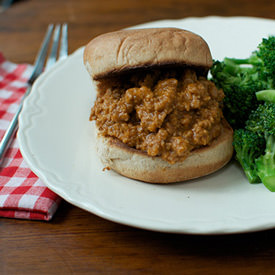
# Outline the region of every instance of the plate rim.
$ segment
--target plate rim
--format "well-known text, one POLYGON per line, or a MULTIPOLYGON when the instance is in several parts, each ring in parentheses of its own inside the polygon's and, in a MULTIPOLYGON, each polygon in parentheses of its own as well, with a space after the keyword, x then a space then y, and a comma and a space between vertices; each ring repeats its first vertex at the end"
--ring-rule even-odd
MULTIPOLYGON (((165 225, 164 226, 154 225, 142 225, 138 222, 126 221, 117 217, 115 218, 111 215, 102 211, 96 207, 92 208, 89 206, 81 204, 73 198, 67 193, 56 186, 49 181, 47 174, 45 174, 45 168, 36 165, 30 152, 27 150, 25 137, 23 134, 23 130, 27 122, 24 116, 27 108, 32 104, 35 97, 30 92, 30 96, 26 98, 23 105, 23 109, 19 117, 19 122, 18 141, 21 153, 32 171, 44 182, 46 186, 52 190, 65 200, 76 206, 92 213, 107 220, 125 225, 148 230, 171 233, 210 235, 240 233, 252 232, 274 228, 275 226, 275 222, 270 220, 264 224, 256 224, 248 228, 236 227, 233 229, 224 228, 219 225, 217 230, 213 230, 213 227, 207 230, 204 227, 202 231, 197 229, 192 228, 192 226, 186 226, 179 225, 178 227, 165 225)), ((253 17, 245 17, 241 16, 233 17, 208 16, 206 17, 189 17, 181 19, 167 19, 154 21, 140 24, 133 27, 141 27, 147 24, 149 24, 168 21, 175 22, 175 21, 194 20, 218 19, 223 20, 240 19, 263 20, 267 20, 273 23, 275 20, 253 17)), ((32 90, 39 90, 39 86, 52 74, 72 58, 80 55, 83 50, 84 46, 82 46, 75 51, 66 59, 61 61, 54 65, 53 69, 42 74, 33 85, 32 90)), ((275 215, 269 217, 275 219, 275 215)))

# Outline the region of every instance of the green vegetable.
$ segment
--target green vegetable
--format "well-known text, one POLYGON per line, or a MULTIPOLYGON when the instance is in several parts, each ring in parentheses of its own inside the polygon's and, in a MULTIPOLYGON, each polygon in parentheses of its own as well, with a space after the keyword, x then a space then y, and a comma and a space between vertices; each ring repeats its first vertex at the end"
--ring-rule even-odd
POLYGON ((256 55, 255 59, 257 59, 260 64, 261 65, 257 66, 259 73, 263 79, 270 83, 269 87, 267 88, 274 88, 275 86, 275 36, 271 36, 267 39, 263 39, 261 44, 258 47, 258 51, 253 54, 256 55))
POLYGON ((247 122, 246 123, 246 130, 250 131, 256 134, 260 137, 265 139, 265 149, 264 154, 258 157, 255 161, 257 173, 264 185, 271 191, 275 191, 275 103, 265 102, 264 104, 260 105, 256 110, 251 113, 247 122))
POLYGON ((256 133, 261 136, 271 135, 275 135, 275 103, 266 102, 263 104, 259 105, 259 106, 256 110, 252 111, 249 117, 249 119, 246 123, 246 129, 247 129, 256 133))
POLYGON ((270 190, 275 192, 275 36, 262 39, 262 42, 258 45, 258 49, 251 54, 249 58, 244 59, 230 58, 226 58, 222 61, 215 61, 211 70, 212 80, 218 88, 222 88, 225 94, 223 113, 234 130, 234 140, 233 144, 236 152, 235 156, 241 165, 250 183, 257 183, 262 182, 270 190))
POLYGON ((275 90, 264 90, 256 92, 256 96, 257 100, 261 100, 275 103, 275 90))
POLYGON ((256 161, 257 172, 259 176, 263 183, 270 191, 275 192, 275 136, 271 135, 266 138, 266 146, 265 153, 264 155, 259 157, 256 161))
POLYGON ((255 160, 264 152, 265 146, 265 140, 257 134, 248 130, 244 129, 239 129, 234 131, 234 143, 233 143, 236 153, 235 157, 241 165, 250 183, 260 183, 261 181, 258 175, 255 160))
POLYGON ((246 59, 226 58, 221 62, 216 60, 211 68, 212 80, 218 88, 222 88, 225 94, 224 105, 224 115, 234 129, 243 128, 247 119, 248 119, 250 112, 258 107, 259 103, 255 93, 262 90, 270 90, 275 88, 275 36, 271 36, 267 39, 263 39, 259 45, 257 51, 253 52, 251 56, 246 59))

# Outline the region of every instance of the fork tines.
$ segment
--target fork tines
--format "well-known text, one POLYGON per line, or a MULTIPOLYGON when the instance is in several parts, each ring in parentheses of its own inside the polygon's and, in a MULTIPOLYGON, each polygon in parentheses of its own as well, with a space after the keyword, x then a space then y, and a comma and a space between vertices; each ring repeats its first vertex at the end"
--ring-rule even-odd
POLYGON ((68 28, 66 23, 62 24, 56 24, 56 26, 49 24, 48 28, 43 41, 39 52, 37 56, 35 61, 33 73, 30 79, 29 78, 29 83, 32 84, 36 78, 40 75, 44 68, 45 72, 46 71, 53 66, 56 61, 66 58, 68 54, 68 28), (51 49, 48 53, 48 49, 51 42, 51 49), (48 55, 46 66, 45 61, 48 55), (50 40, 52 36, 52 41, 50 40), (45 64, 45 69, 44 67, 45 64))
POLYGON ((62 59, 66 57, 68 53, 68 37, 67 33, 68 31, 67 24, 63 24, 62 26, 59 24, 55 26, 51 23, 48 28, 40 49, 35 62, 33 72, 31 76, 28 81, 29 86, 22 98, 21 102, 2 139, 0 142, 0 162, 2 162, 5 153, 16 131, 18 124, 18 118, 22 108, 24 99, 28 96, 31 91, 31 86, 38 76, 42 73, 46 57, 48 56, 48 60, 46 66, 46 70, 50 68, 56 61, 58 55, 58 59, 62 59), (51 41, 52 36, 51 51, 48 55, 48 49, 51 41), (53 30, 54 32, 53 37, 52 37, 53 30), (59 55, 57 53, 59 48, 59 55), (61 37, 59 36, 61 32, 61 37))

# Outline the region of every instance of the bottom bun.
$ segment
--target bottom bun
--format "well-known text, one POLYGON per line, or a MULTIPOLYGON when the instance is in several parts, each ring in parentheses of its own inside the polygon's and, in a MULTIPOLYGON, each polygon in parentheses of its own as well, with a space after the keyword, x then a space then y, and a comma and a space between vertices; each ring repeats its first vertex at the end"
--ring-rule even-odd
POLYGON ((233 153, 233 148, 232 144, 233 140, 233 131, 226 121, 223 126, 221 135, 217 138, 208 146, 193 150, 187 158, 182 161, 171 164, 163 160, 159 157, 154 157, 148 156, 145 152, 131 148, 121 142, 115 138, 107 137, 97 134, 96 141, 97 152, 101 160, 105 166, 112 169, 122 175, 134 179, 151 183, 168 183, 184 181, 204 176, 217 171, 230 161, 233 153))

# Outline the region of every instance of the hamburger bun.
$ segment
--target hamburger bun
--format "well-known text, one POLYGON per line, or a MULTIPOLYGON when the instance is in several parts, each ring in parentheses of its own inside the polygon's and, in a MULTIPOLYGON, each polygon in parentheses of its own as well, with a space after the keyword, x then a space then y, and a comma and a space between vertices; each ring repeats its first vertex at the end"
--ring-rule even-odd
MULTIPOLYGON (((157 28, 153 29, 133 29, 114 32, 101 35, 95 38, 85 46, 83 59, 87 70, 100 93, 104 92, 107 85, 115 79, 122 81, 130 75, 142 71, 149 71, 152 69, 182 68, 191 67, 202 75, 206 74, 212 65, 212 57, 207 43, 199 36, 191 32, 180 29, 172 28, 157 28)), ((105 166, 112 169, 120 174, 130 178, 152 183, 169 183, 183 181, 207 175, 218 170, 230 161, 233 153, 233 131, 227 122, 223 118, 221 121, 221 134, 205 146, 192 150, 184 160, 176 162, 172 164, 158 156, 152 157, 145 152, 128 146, 116 138, 104 135, 95 126, 96 140, 96 147, 98 155, 105 166)))
POLYGON ((111 75, 134 69, 168 65, 187 65, 191 66, 202 67, 208 70, 212 65, 212 57, 207 43, 199 36, 191 32, 185 30, 174 28, 156 28, 152 29, 137 29, 125 30, 104 34, 97 37, 90 41, 85 48, 84 55, 84 63, 93 80, 99 80, 111 75))
POLYGON ((144 152, 128 147, 117 139, 110 137, 105 137, 101 135, 96 131, 96 148, 98 155, 105 166, 124 176, 146 182, 153 183, 168 183, 184 181, 204 176, 212 173, 220 169, 228 163, 232 157, 233 151, 232 145, 233 139, 233 131, 226 121, 224 121, 221 135, 210 144, 210 145, 193 150, 187 158, 183 161, 171 164, 159 157, 150 157, 144 152))

